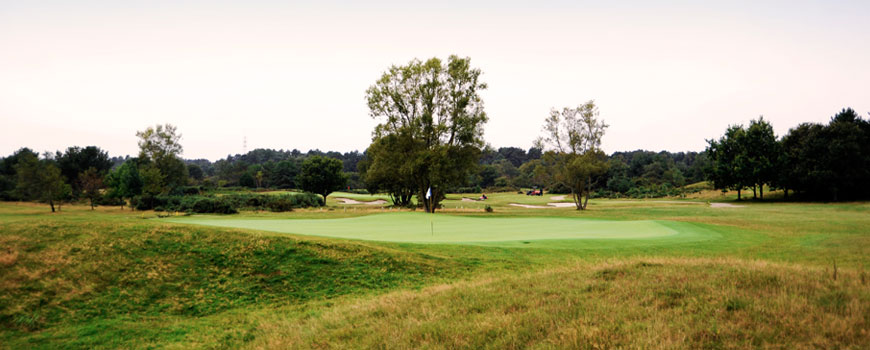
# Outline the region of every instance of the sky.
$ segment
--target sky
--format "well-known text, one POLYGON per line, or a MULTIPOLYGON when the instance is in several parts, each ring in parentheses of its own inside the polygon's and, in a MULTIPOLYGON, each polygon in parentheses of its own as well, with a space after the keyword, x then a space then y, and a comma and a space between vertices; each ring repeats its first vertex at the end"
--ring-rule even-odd
POLYGON ((364 93, 391 65, 454 54, 469 58, 490 88, 481 93, 489 119, 483 136, 492 147, 532 147, 551 108, 573 107, 594 99, 608 127, 602 146, 606 152, 636 150, 700 151, 731 124, 745 124, 763 114, 780 136, 801 122, 826 122, 843 107, 851 107, 867 119, 870 105, 870 1, 665 1, 374 1, 135 1, 0 1, 0 157, 26 146, 41 152, 95 144, 114 156, 138 154, 135 132, 156 124, 175 124, 182 135, 183 157, 216 159, 256 148, 350 151, 366 149, 377 121, 369 116, 364 93))

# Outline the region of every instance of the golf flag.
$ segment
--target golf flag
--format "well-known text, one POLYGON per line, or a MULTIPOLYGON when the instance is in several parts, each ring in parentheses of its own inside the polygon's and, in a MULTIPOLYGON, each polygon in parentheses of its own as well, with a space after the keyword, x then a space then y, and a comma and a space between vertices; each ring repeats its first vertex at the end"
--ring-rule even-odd
POLYGON ((426 199, 430 199, 431 195, 431 187, 429 187, 425 196, 426 199))

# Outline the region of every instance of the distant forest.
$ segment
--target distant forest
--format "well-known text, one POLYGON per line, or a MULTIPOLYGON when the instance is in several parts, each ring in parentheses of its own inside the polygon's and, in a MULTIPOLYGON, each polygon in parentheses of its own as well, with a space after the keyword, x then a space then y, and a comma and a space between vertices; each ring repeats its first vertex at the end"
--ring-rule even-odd
MULTIPOLYGON (((243 154, 231 155, 213 162, 206 159, 184 159, 189 177, 189 185, 206 188, 239 187, 254 189, 292 189, 299 188, 297 181, 302 160, 314 156, 322 156, 340 160, 348 177, 348 189, 357 191, 366 190, 366 185, 360 175, 360 166, 366 163, 366 154, 358 151, 346 152, 311 150, 307 152, 296 150, 255 149, 243 154)), ((656 197, 679 194, 683 185, 704 181, 704 169, 709 166, 705 152, 657 152, 637 150, 629 152, 616 152, 609 156, 609 169, 606 176, 597 180, 601 185, 596 195, 612 197, 656 197)), ((477 193, 489 191, 514 191, 526 188, 543 188, 552 193, 568 193, 569 189, 556 187, 549 188, 535 178, 535 169, 541 164, 542 150, 533 147, 526 150, 518 147, 486 147, 481 154, 477 168, 469 178, 466 186, 453 189, 454 192, 477 193)), ((70 158, 82 158, 79 153, 93 153, 92 158, 101 152, 96 146, 82 148, 72 147, 65 152, 50 154, 64 174, 69 174, 69 183, 74 183, 81 166, 70 158)), ((23 152, 37 154, 26 147, 0 161, 0 198, 9 200, 15 197, 12 191, 15 187, 14 170, 15 161, 23 152)), ((133 157, 128 156, 122 157, 116 156, 105 159, 101 168, 116 169, 133 157)))
MULTIPOLYGON (((352 190, 367 189, 360 175, 360 166, 366 163, 366 154, 358 151, 346 152, 311 150, 307 152, 295 150, 254 149, 245 154, 229 155, 225 158, 212 162, 206 159, 185 159, 193 183, 209 187, 233 187, 286 189, 299 188, 295 181, 301 162, 310 156, 322 156, 339 160, 343 163, 343 170, 348 176, 348 187, 352 190)), ((597 180, 601 185, 597 195, 612 197, 658 197, 679 194, 683 185, 705 181, 705 168, 710 167, 705 152, 677 152, 636 150, 628 152, 616 152, 609 156, 609 169, 606 175, 597 180)), ((544 188, 553 193, 569 193, 570 189, 557 187, 549 188, 535 177, 535 169, 540 166, 542 151, 533 147, 526 150, 518 147, 486 147, 481 154, 476 171, 469 177, 467 186, 455 188, 453 192, 477 193, 491 191, 519 190, 523 188, 544 188)), ((129 158, 116 157, 111 159, 117 167, 129 158)))
MULTIPOLYGON (((851 109, 843 109, 827 123, 802 123, 780 138, 775 137, 772 126, 761 117, 747 126, 731 125, 720 139, 708 140, 708 147, 702 152, 656 152, 641 150, 613 153, 605 156, 606 170, 592 177, 593 197, 610 197, 649 198, 680 195, 705 189, 752 191, 753 198, 764 197, 764 188, 785 190, 784 195, 796 194, 803 199, 835 201, 870 198, 870 124, 851 109)), ((149 151, 149 143, 139 143, 143 150, 139 157, 111 157, 97 146, 71 147, 62 152, 39 154, 25 147, 0 160, 0 200, 41 200, 51 203, 90 198, 92 204, 124 203, 125 198, 133 201, 139 194, 149 199, 159 195, 179 195, 202 193, 223 188, 272 189, 303 189, 302 174, 304 160, 320 158, 337 160, 341 165, 335 165, 337 188, 362 193, 380 191, 376 186, 365 181, 370 160, 366 152, 350 152, 256 149, 244 154, 231 155, 214 162, 204 159, 180 159, 172 154, 181 150, 173 128, 161 146, 149 151)), ((486 145, 478 154, 476 164, 462 185, 446 188, 448 192, 473 193, 543 189, 551 193, 571 193, 570 189, 548 180, 547 153, 538 148, 501 147, 497 149, 486 145)))

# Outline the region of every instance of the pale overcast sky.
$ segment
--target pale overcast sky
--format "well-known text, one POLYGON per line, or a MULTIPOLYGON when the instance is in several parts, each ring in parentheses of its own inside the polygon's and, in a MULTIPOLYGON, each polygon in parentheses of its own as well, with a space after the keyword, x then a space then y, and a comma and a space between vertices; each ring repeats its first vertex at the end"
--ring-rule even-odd
POLYGON ((323 1, 308 3, 277 1, 0 1, 0 157, 24 146, 40 151, 64 149, 73 145, 99 145, 113 155, 137 154, 135 131, 157 123, 174 123, 183 135, 184 157, 215 159, 242 152, 245 136, 248 148, 356 150, 367 148, 375 122, 368 115, 363 92, 392 64, 403 64, 414 58, 469 56, 490 87, 483 94, 489 119, 484 137, 492 146, 530 147, 551 107, 575 106, 592 98, 599 104, 601 116, 610 126, 602 144, 607 152, 639 149, 680 151, 703 150, 706 139, 720 136, 728 126, 765 115, 780 135, 802 121, 824 122, 843 107, 851 106, 867 119, 870 108, 870 1, 731 1, 713 2, 583 1, 452 1, 417 4, 406 1, 357 2, 323 1))

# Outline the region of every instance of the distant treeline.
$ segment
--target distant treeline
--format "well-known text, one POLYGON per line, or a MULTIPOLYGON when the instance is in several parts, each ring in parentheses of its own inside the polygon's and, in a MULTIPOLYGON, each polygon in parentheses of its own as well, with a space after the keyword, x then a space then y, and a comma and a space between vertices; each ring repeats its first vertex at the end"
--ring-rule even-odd
MULTIPOLYGON (((366 154, 356 151, 343 153, 331 151, 327 152, 312 150, 304 153, 298 150, 255 149, 245 154, 230 155, 215 162, 203 159, 186 160, 192 182, 206 186, 289 189, 298 187, 296 180, 301 162, 308 157, 323 156, 341 161, 345 172, 348 176, 348 187, 354 190, 367 189, 359 174, 359 163, 365 161, 366 154)), ((629 152, 615 152, 609 158, 610 167, 607 175, 598 180, 601 184, 597 196, 622 197, 656 197, 679 194, 679 188, 687 184, 704 181, 704 169, 710 165, 704 152, 655 152, 638 150, 629 152)), ((477 170, 468 178, 467 186, 452 189, 456 192, 479 192, 499 190, 515 191, 524 188, 540 188, 547 186, 535 176, 535 171, 540 165, 542 153, 540 149, 532 147, 527 150, 516 147, 505 147, 497 148, 487 147, 482 151, 477 170)), ((546 188, 555 193, 567 193, 568 188, 546 188)))
MULTIPOLYGON (((347 186, 353 190, 364 190, 367 186, 360 178, 357 165, 366 159, 365 154, 357 151, 341 153, 337 152, 261 149, 256 149, 244 154, 231 155, 214 162, 204 159, 184 159, 189 180, 184 185, 208 188, 239 187, 250 188, 299 189, 298 177, 302 161, 312 156, 323 156, 341 161, 348 178, 347 186)), ((704 180, 703 168, 709 164, 704 152, 655 152, 638 150, 630 152, 615 152, 609 158, 610 167, 606 176, 598 180, 601 184, 598 196, 656 197, 677 194, 681 186, 704 180)), ((499 190, 518 190, 522 188, 541 188, 546 186, 535 178, 535 169, 540 166, 542 151, 536 148, 524 149, 516 147, 487 148, 481 153, 478 168, 468 180, 467 186, 452 190, 459 192, 481 192, 499 190)), ((94 168, 98 174, 109 174, 111 170, 118 171, 126 161, 137 162, 135 157, 109 157, 106 152, 95 146, 81 147, 70 147, 66 151, 43 155, 45 160, 58 166, 65 183, 70 185, 68 198, 80 198, 82 191, 79 175, 89 168, 94 168)), ((21 158, 28 156, 38 158, 38 154, 26 147, 0 160, 0 200, 21 200, 21 194, 15 191, 17 181, 15 168, 21 158)), ((546 188, 552 192, 561 193, 568 191, 563 188, 546 188)), ((179 187, 168 193, 183 194, 186 189, 179 187)))
POLYGON ((724 136, 717 140, 709 140, 707 151, 712 161, 706 175, 718 189, 737 190, 739 195, 745 189, 751 189, 754 197, 763 197, 764 186, 776 189, 782 189, 786 198, 791 190, 805 199, 832 201, 870 198, 870 122, 859 117, 853 109, 847 108, 832 117, 828 124, 804 123, 792 129, 780 139, 775 138, 772 126, 762 118, 752 120, 749 126, 735 125, 728 128, 724 136))
MULTIPOLYGON (((633 197, 637 198, 671 196, 682 194, 686 185, 709 180, 717 189, 743 191, 752 189, 754 196, 763 197, 764 186, 814 200, 864 199, 870 197, 870 124, 851 109, 844 109, 827 124, 803 123, 777 140, 770 124, 762 118, 751 122, 748 127, 730 126, 719 140, 708 140, 709 146, 702 152, 654 152, 641 150, 613 153, 607 157, 607 173, 594 179, 596 197, 633 197)), ((367 154, 356 151, 350 152, 256 149, 244 154, 231 155, 214 162, 204 159, 178 160, 157 150, 151 157, 112 157, 95 145, 40 155, 25 147, 0 160, 0 200, 40 200, 46 202, 89 199, 96 204, 120 204, 126 198, 141 208, 161 206, 141 204, 160 195, 200 194, 204 190, 231 187, 258 189, 299 189, 302 164, 308 158, 323 157, 338 160, 347 180, 345 189, 366 192, 367 185, 358 171, 365 168, 367 154)), ((515 191, 525 188, 543 188, 552 193, 569 193, 570 189, 557 186, 548 186, 542 175, 542 150, 538 148, 501 147, 497 149, 487 146, 482 150, 476 167, 463 186, 449 189, 454 192, 515 191)))

